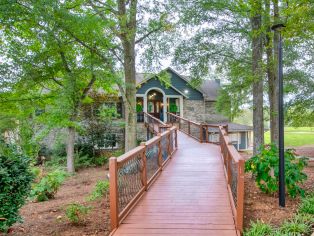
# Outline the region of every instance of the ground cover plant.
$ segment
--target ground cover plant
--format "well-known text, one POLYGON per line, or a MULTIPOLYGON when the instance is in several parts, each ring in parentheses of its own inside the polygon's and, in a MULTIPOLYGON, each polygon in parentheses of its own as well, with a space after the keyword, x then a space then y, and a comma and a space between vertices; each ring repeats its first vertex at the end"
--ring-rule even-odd
POLYGON ((284 235, 299 236, 308 236, 313 233, 314 219, 314 210, 313 212, 314 204, 310 204, 314 202, 314 194, 310 194, 302 198, 296 214, 289 219, 285 220, 280 226, 276 227, 261 221, 251 222, 250 228, 244 232, 244 236, 255 236, 259 235, 270 236, 280 236, 284 235))
MULTIPOLYGON (((278 190, 279 175, 279 171, 278 148, 274 145, 266 145, 260 148, 260 153, 254 156, 250 159, 246 161, 245 168, 246 172, 251 172, 254 178, 257 185, 261 190, 263 192, 270 194, 276 193, 278 190)), ((307 158, 297 158, 293 150, 288 148, 285 152, 285 161, 286 183, 287 192, 291 197, 295 197, 299 194, 303 196, 305 191, 299 186, 307 179, 307 175, 303 172, 304 168, 307 164, 307 158)))

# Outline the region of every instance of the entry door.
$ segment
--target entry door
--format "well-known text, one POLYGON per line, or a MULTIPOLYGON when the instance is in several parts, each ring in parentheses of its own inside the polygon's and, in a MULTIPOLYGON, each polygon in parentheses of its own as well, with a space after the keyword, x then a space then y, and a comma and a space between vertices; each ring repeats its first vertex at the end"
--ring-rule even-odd
POLYGON ((161 102, 159 101, 149 101, 148 104, 148 113, 153 116, 159 119, 160 119, 161 106, 161 102))

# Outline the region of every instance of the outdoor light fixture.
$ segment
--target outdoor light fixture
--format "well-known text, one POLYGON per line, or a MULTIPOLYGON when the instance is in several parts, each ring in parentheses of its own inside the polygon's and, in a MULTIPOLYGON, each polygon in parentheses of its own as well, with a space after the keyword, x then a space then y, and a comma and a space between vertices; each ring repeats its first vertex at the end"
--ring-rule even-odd
POLYGON ((184 93, 187 94, 190 92, 186 89, 185 91, 184 89, 184 93))
POLYGON ((281 30, 286 26, 283 24, 276 24, 271 27, 272 30, 275 31, 279 32, 278 58, 278 85, 279 89, 278 100, 278 109, 279 131, 278 139, 279 151, 279 204, 281 207, 285 207, 285 170, 284 149, 284 118, 283 107, 284 103, 283 98, 283 72, 282 51, 282 39, 281 30))

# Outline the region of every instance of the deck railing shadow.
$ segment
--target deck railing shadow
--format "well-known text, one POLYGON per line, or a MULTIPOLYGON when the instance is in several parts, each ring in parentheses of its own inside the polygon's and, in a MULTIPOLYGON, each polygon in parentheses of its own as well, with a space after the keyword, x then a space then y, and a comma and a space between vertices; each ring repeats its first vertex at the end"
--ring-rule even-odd
POLYGON ((153 182, 161 172, 163 168, 171 158, 177 149, 177 127, 170 127, 164 123, 146 113, 144 116, 144 121, 147 125, 147 126, 156 136, 137 147, 116 158, 117 157, 112 157, 109 162, 110 190, 110 208, 111 230, 115 230, 136 204, 144 193, 150 187, 153 182))
POLYGON ((230 201, 236 225, 237 231, 238 229, 241 233, 243 229, 243 221, 244 199, 244 160, 235 148, 230 141, 228 134, 228 125, 213 125, 197 123, 173 114, 171 113, 167 113, 167 119, 169 123, 178 127, 179 130, 185 133, 191 137, 202 143, 212 143, 209 138, 209 128, 215 128, 219 136, 219 142, 213 142, 216 144, 220 145, 221 155, 224 164, 224 168, 227 181, 228 185, 228 190, 230 197, 230 201))

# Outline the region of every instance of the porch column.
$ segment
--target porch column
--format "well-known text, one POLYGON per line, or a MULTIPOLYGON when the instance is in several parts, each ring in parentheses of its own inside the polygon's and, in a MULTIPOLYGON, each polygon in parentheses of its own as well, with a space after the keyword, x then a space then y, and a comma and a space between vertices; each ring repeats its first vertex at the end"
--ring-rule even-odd
POLYGON ((180 115, 182 118, 184 114, 183 113, 183 96, 181 96, 179 97, 180 111, 180 115))
POLYGON ((163 97, 163 112, 164 122, 167 122, 167 97, 165 94, 163 97))
POLYGON ((143 111, 147 113, 147 95, 144 95, 143 98, 143 111))

